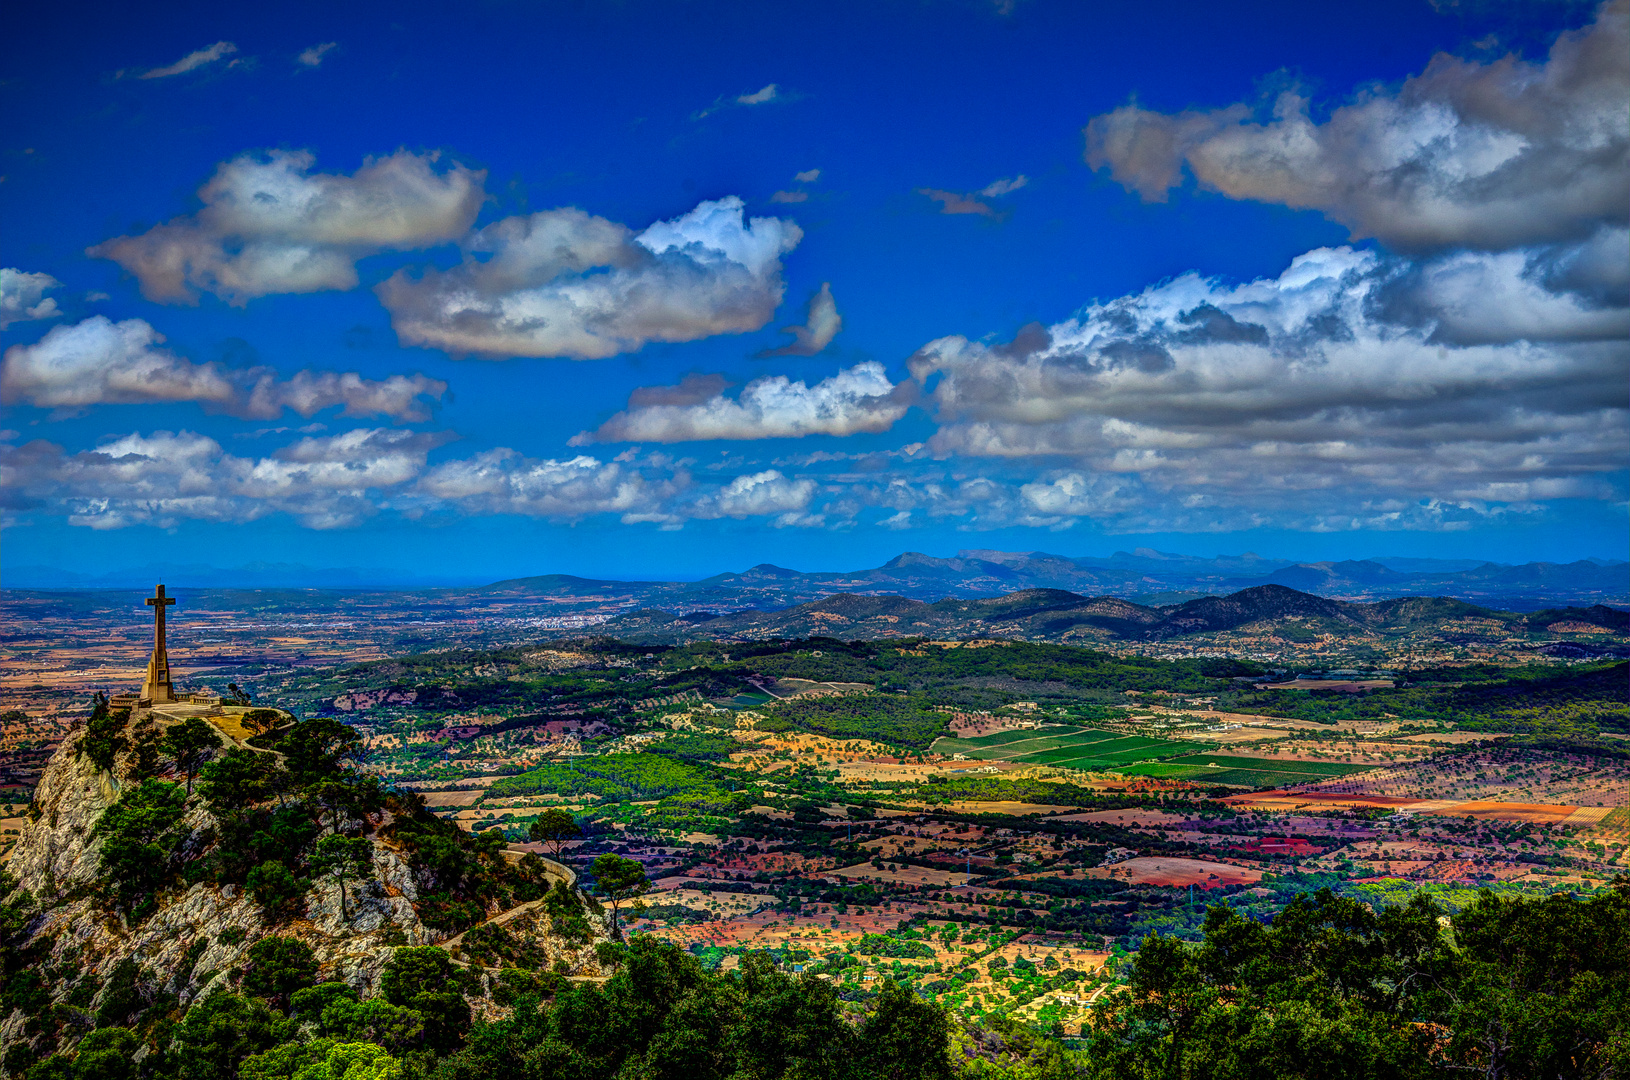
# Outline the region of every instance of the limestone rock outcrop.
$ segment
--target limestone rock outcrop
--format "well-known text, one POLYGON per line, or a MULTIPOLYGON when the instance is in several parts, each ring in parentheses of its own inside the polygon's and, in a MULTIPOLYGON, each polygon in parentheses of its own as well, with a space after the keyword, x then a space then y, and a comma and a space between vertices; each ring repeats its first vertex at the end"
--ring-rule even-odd
MULTIPOLYGON (((149 983, 186 1005, 217 985, 231 985, 246 963, 252 946, 269 933, 298 938, 310 946, 320 964, 319 978, 344 980, 365 997, 377 992, 380 975, 397 946, 446 944, 450 934, 425 926, 415 908, 423 886, 406 853, 385 840, 373 839, 373 880, 348 889, 346 918, 337 884, 319 880, 304 897, 301 914, 271 925, 260 904, 238 886, 180 882, 159 896, 156 910, 135 923, 107 905, 100 864, 101 840, 93 835, 98 819, 137 778, 133 754, 120 754, 109 771, 98 768, 88 755, 74 752, 87 731, 81 726, 66 737, 43 773, 29 817, 5 868, 38 904, 38 913, 26 928, 26 944, 50 943, 43 971, 69 968, 95 975, 103 984, 123 959, 137 962, 149 983)), ((591 940, 569 942, 551 934, 548 920, 533 902, 505 912, 488 911, 489 920, 510 923, 509 932, 526 934, 535 952, 548 955, 552 966, 592 977, 606 974, 596 959, 594 945, 606 939, 605 925, 590 902, 584 906, 591 940)), ((182 846, 188 858, 208 854, 215 820, 203 798, 190 800, 180 826, 189 836, 182 846)), ((26 1037, 22 1011, 0 1018, 0 1050, 26 1037)), ((66 1000, 67 983, 49 986, 54 1003, 66 1000)), ((575 881, 569 869, 552 863, 549 876, 575 881)), ((93 1015, 102 993, 82 1012, 93 1015)))

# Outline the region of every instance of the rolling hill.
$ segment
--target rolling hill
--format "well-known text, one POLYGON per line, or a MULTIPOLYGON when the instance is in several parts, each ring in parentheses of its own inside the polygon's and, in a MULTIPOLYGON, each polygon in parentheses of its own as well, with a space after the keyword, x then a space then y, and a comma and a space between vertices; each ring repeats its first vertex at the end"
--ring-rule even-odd
POLYGON ((674 643, 702 640, 753 640, 821 636, 860 640, 893 637, 994 638, 1079 644, 1194 639, 1227 633, 1303 640, 1310 634, 1377 644, 1422 634, 1446 641, 1535 638, 1589 641, 1609 652, 1626 642, 1627 612, 1608 607, 1548 609, 1529 615, 1492 609, 1445 597, 1411 597, 1372 602, 1330 600, 1281 585, 1258 585, 1221 597, 1203 597, 1172 605, 1150 606, 1111 596, 1088 596, 1057 589, 1022 589, 995 598, 941 600, 932 604, 900 596, 839 594, 773 611, 742 611, 710 617, 706 612, 673 613, 649 608, 612 619, 598 629, 623 640, 674 643))

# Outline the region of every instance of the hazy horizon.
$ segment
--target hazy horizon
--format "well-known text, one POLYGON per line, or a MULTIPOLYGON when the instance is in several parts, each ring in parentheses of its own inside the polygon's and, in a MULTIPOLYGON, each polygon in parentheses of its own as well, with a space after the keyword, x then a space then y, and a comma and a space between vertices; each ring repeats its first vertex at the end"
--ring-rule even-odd
MULTIPOLYGON (((1517 566, 1545 560, 1515 563, 1492 559, 1450 558, 1376 554, 1351 560, 1286 559, 1249 552, 1197 555, 1140 548, 1095 554, 1069 554, 1061 551, 993 552, 989 549, 965 549, 943 554, 902 550, 888 560, 866 565, 787 565, 768 559, 749 565, 718 567, 703 573, 675 574, 584 574, 547 567, 496 573, 438 573, 407 567, 338 565, 318 566, 289 562, 255 561, 231 565, 168 562, 127 565, 92 574, 46 564, 0 567, 0 588, 145 588, 154 574, 177 588, 231 588, 234 574, 240 575, 246 586, 271 587, 300 584, 302 575, 311 575, 313 586, 335 588, 458 587, 553 575, 633 583, 702 581, 717 576, 742 573, 765 564, 802 574, 846 573, 876 569, 903 555, 924 555, 937 559, 980 559, 991 554, 1043 554, 1083 560, 1128 556, 1135 559, 1164 559, 1214 562, 1259 559, 1266 574, 1275 567, 1373 561, 1399 573, 1448 573, 1484 565, 1517 566), (187 584, 188 575, 211 578, 207 584, 187 584), (17 586, 14 575, 24 573, 25 583, 17 586)), ((1590 557, 1578 560, 1604 566, 1624 565, 1630 560, 1590 557)))

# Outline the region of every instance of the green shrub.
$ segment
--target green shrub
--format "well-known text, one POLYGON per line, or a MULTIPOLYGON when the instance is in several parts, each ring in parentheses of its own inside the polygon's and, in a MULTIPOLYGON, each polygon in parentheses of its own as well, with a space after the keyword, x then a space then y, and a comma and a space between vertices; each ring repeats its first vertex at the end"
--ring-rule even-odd
POLYGON ((930 958, 935 955, 932 947, 922 942, 902 939, 880 934, 866 934, 854 945, 854 951, 862 955, 878 955, 890 958, 930 958))
POLYGON ((267 861, 249 871, 244 885, 257 902, 272 916, 283 914, 305 895, 308 887, 306 882, 298 878, 281 861, 267 861))
POLYGON ((246 993, 266 998, 276 1003, 286 1003, 290 994, 314 984, 318 965, 311 948, 301 941, 291 937, 272 936, 261 939, 249 949, 249 962, 244 972, 242 987, 246 993))
POLYGON ((380 985, 383 998, 391 1004, 416 1011, 424 1017, 424 1042, 428 1048, 445 1051, 456 1048, 470 1023, 471 1009, 461 994, 448 988, 459 984, 454 967, 444 950, 432 946, 397 948, 382 974, 380 985))
POLYGON ((118 755, 128 748, 129 744, 123 733, 128 723, 131 712, 128 708, 115 710, 110 707, 105 696, 99 694, 91 716, 87 719, 86 730, 74 747, 75 757, 87 756, 97 768, 103 770, 111 769, 118 755))
POLYGON ((175 1063, 177 1080, 236 1080, 240 1063, 250 1056, 269 1050, 281 1041, 276 1024, 277 1018, 263 1001, 234 993, 216 992, 191 1006, 173 1030, 172 1059, 175 1063))
POLYGON ((544 950, 533 943, 512 933, 504 927, 493 923, 486 923, 466 932, 462 940, 462 949, 471 963, 487 968, 507 966, 534 970, 547 966, 548 956, 544 950))
POLYGON ((110 974, 96 1017, 98 1027, 108 1027, 122 1025, 129 1021, 144 1004, 143 1000, 137 988, 137 981, 141 974, 141 969, 135 960, 127 957, 117 963, 110 974))

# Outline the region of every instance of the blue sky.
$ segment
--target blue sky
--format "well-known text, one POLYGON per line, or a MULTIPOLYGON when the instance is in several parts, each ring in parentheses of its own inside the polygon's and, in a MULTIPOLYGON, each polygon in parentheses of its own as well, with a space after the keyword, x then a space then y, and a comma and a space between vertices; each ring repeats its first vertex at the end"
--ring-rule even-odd
POLYGON ((459 577, 559 571, 614 576, 700 575, 766 560, 807 569, 871 565, 899 551, 984 547, 1096 555, 1137 546, 1317 559, 1383 554, 1555 560, 1624 554, 1630 314, 1627 4, 1420 2, 1361 5, 968 3, 296 5, 56 5, 20 12, 3 48, 0 207, 3 231, 5 563, 107 569, 153 561, 231 565, 257 560, 380 567, 459 577))

